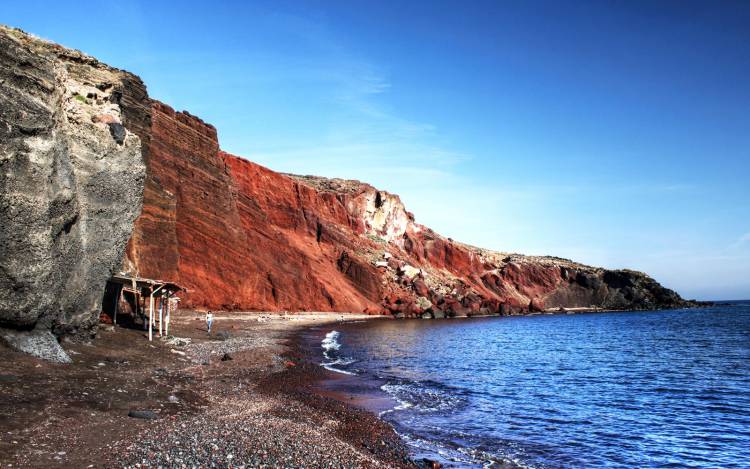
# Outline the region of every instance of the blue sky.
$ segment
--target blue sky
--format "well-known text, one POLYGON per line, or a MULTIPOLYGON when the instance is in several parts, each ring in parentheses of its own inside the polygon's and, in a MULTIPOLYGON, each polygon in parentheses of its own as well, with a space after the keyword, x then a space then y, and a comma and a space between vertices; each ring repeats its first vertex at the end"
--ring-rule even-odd
POLYGON ((596 265, 641 269, 685 296, 705 299, 750 298, 750 2, 527 1, 453 2, 388 1, 146 2, 120 0, 116 2, 6 2, 0 11, 0 21, 88 53, 143 77, 152 96, 216 125, 224 149, 280 171, 360 179, 400 195, 419 221, 454 239, 498 250, 561 256, 596 265))

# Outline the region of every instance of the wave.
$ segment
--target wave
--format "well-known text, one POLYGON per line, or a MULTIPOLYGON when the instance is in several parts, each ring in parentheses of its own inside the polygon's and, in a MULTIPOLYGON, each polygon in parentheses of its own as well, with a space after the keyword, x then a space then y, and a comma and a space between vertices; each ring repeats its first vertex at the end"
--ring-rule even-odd
MULTIPOLYGON (((422 437, 408 432, 395 430, 397 434, 412 450, 412 454, 418 457, 425 456, 436 459, 449 467, 483 468, 484 469, 510 467, 521 469, 536 469, 538 467, 527 463, 518 457, 498 450, 506 444, 495 441, 488 442, 495 450, 484 449, 462 446, 451 441, 450 436, 446 439, 422 437)), ((466 435, 472 437, 474 435, 466 435)))
POLYGON ((321 366, 327 370, 339 373, 354 376, 358 375, 357 374, 357 373, 338 368, 330 364, 326 363, 321 363, 321 366))
POLYGON ((342 367, 350 365, 357 361, 349 357, 341 357, 337 355, 341 347, 341 343, 339 341, 341 334, 337 331, 334 330, 327 333, 321 342, 321 347, 323 350, 324 361, 320 365, 327 370, 348 375, 356 375, 357 373, 343 369, 342 367))
POLYGON ((332 350, 340 350, 341 345, 338 341, 340 334, 339 332, 334 330, 335 331, 328 332, 322 341, 321 346, 324 350, 324 354, 332 350))
POLYGON ((390 421, 399 435, 412 450, 412 454, 418 457, 425 456, 442 462, 450 466, 485 468, 502 467, 534 468, 522 462, 508 442, 498 440, 492 437, 486 438, 441 425, 435 426, 417 424, 418 430, 403 422, 420 422, 426 414, 440 414, 439 418, 467 408, 470 397, 473 393, 469 390, 444 384, 433 380, 409 380, 401 378, 391 378, 380 388, 398 403, 394 408, 380 412, 379 416, 390 421))
POLYGON ((467 405, 467 400, 460 389, 454 388, 432 381, 413 381, 392 379, 380 388, 389 395, 399 404, 392 410, 396 411, 410 409, 419 413, 440 412, 448 412, 457 410, 467 405))

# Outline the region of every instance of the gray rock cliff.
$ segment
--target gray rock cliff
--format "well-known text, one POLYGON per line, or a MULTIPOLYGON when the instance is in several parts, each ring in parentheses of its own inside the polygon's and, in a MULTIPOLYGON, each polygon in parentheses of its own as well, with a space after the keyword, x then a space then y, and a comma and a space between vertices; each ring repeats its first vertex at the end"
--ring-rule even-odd
POLYGON ((142 150, 150 128, 150 107, 144 85, 133 75, 107 66, 88 56, 28 35, 19 30, 0 26, 0 327, 4 336, 22 330, 50 331, 55 334, 86 334, 96 325, 106 281, 119 266, 135 220, 141 210, 145 168, 142 150))

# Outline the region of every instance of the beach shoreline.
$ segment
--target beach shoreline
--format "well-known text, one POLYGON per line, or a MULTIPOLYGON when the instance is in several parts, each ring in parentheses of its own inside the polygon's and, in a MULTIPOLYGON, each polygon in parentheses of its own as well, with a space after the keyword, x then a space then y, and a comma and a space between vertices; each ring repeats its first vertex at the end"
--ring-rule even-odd
POLYGON ((68 365, 49 363, 0 347, 0 424, 0 460, 3 466, 26 467, 211 467, 273 466, 392 467, 419 467, 409 459, 407 448, 390 425, 362 408, 321 392, 318 385, 328 372, 300 347, 301 333, 312 327, 377 317, 351 314, 325 313, 216 313, 213 333, 209 337, 200 312, 183 311, 172 319, 172 340, 147 341, 145 331, 102 325, 96 340, 62 343, 74 362, 68 365), (128 416, 141 410, 143 418, 128 416))

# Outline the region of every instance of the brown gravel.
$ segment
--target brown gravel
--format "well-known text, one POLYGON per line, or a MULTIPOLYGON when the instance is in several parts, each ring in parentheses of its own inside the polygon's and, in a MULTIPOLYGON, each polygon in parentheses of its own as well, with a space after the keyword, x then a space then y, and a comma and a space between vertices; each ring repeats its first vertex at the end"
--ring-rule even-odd
POLYGON ((214 335, 208 338, 204 324, 191 313, 183 314, 172 328, 175 336, 191 338, 190 345, 174 346, 158 341, 148 344, 141 331, 124 329, 104 330, 91 344, 64 344, 74 361, 72 365, 48 364, 0 347, 0 461, 3 467, 202 467, 230 468, 271 467, 414 467, 402 442, 388 425, 366 412, 314 393, 312 386, 325 372, 318 366, 307 362, 294 343, 295 334, 306 326, 335 318, 312 315, 300 321, 271 316, 259 322, 255 316, 224 315, 216 318, 214 335), (127 417, 132 410, 154 411, 156 420, 127 417), (228 332, 229 337, 219 341, 217 332, 228 332), (227 353, 233 360, 220 360, 227 353))

